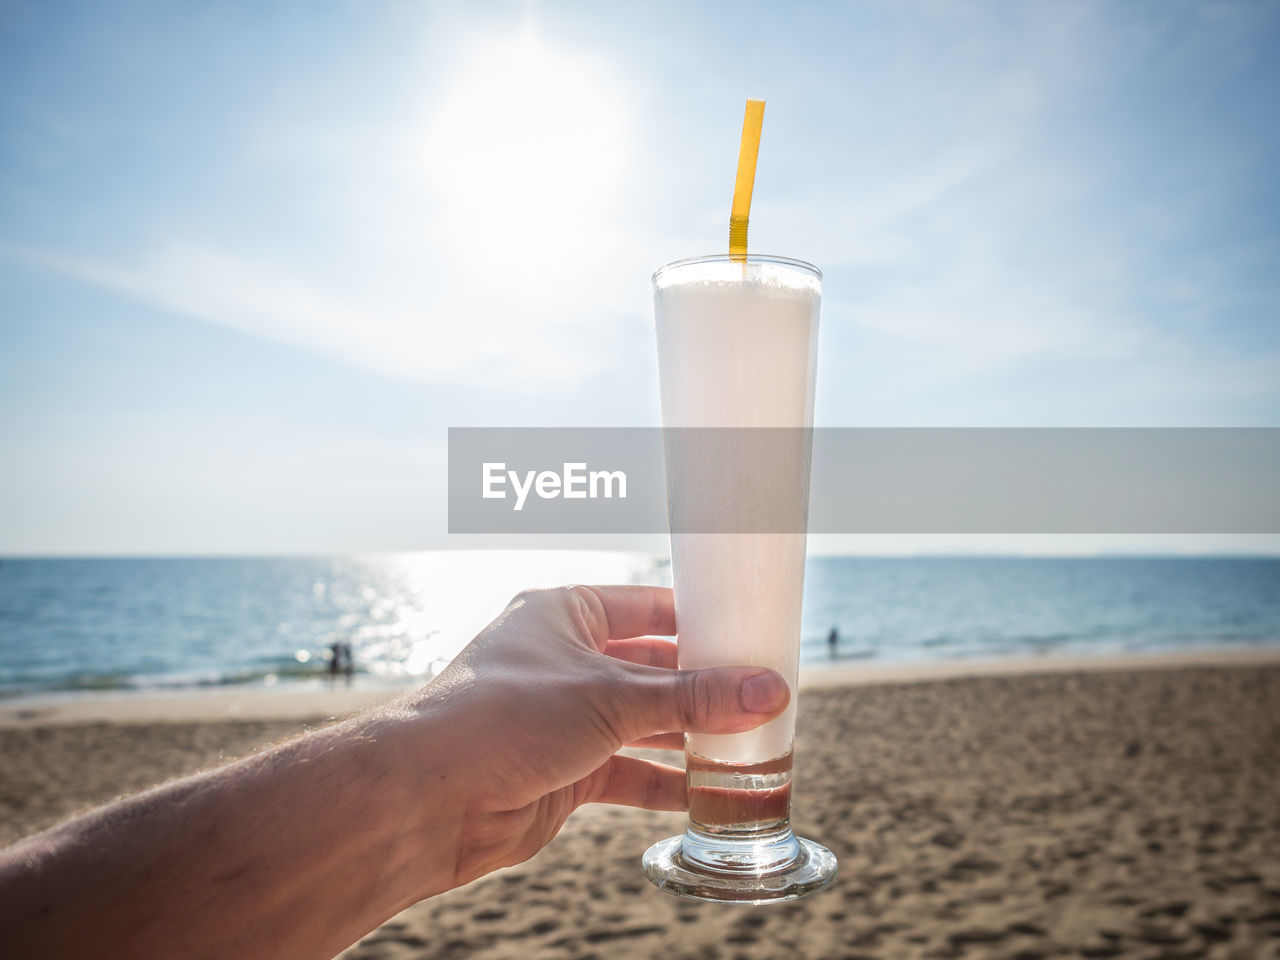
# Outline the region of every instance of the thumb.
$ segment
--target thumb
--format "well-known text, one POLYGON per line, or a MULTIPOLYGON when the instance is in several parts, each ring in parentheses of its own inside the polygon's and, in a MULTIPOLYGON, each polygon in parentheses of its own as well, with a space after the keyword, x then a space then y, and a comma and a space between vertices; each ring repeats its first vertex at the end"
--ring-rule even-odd
POLYGON ((760 667, 718 667, 693 670, 678 670, 644 667, 639 669, 641 682, 631 685, 634 697, 627 720, 637 728, 626 732, 628 741, 667 732, 734 733, 751 729, 779 715, 789 703, 790 691, 786 680, 777 671, 760 667))

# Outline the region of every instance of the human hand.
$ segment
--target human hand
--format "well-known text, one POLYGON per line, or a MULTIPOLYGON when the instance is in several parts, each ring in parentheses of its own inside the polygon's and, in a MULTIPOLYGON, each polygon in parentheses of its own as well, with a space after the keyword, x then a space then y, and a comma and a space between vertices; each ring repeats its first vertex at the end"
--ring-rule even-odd
POLYGON ((431 728, 448 730, 451 762, 439 778, 452 778, 445 795, 463 802, 453 886, 530 857, 554 837, 574 808, 594 800, 661 810, 684 810, 687 804, 683 769, 616 753, 624 745, 683 749, 683 732, 734 733, 752 728, 782 713, 791 695, 783 677, 762 667, 729 667, 679 671, 675 643, 651 635, 671 635, 676 628, 671 590, 648 586, 573 587, 521 593, 411 704, 413 711, 431 719, 431 728))
POLYGON ((679 748, 684 730, 723 733, 744 731, 781 713, 790 696, 781 675, 755 666, 676 671, 675 644, 648 635, 675 632, 671 591, 652 587, 574 587, 520 594, 431 684, 397 704, 350 718, 250 757, 101 807, 0 853, 0 926, 13 956, 80 957, 87 942, 101 958, 234 957, 329 957, 410 904, 533 855, 556 834, 573 808, 592 800, 672 810, 685 808, 684 775, 679 769, 616 754, 625 743, 679 748))

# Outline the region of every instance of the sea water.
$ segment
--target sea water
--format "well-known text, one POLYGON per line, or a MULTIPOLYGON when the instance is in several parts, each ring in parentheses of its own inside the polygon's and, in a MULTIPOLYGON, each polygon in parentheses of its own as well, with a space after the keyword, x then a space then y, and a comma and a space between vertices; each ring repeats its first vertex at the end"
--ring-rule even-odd
MULTIPOLYGON (((358 682, 425 682, 523 587, 571 582, 671 583, 667 558, 637 553, 510 551, 445 551, 319 558, 150 558, 0 559, 0 697, 50 691, 150 690, 229 685, 300 687, 325 683, 327 650, 338 639, 353 644, 358 682)), ((1055 658, 1280 647, 1280 559, 1253 557, 809 557, 807 561, 800 635, 800 656, 809 671, 880 664, 1020 658, 1052 663, 1055 658), (827 640, 833 626, 839 635, 834 649, 827 640)))

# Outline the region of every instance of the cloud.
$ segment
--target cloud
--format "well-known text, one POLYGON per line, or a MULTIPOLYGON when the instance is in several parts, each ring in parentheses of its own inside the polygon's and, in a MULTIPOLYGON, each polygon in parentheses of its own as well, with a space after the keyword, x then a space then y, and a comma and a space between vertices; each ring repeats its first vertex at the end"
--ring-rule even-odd
POLYGON ((1059 361, 1075 358, 1100 359, 1132 356, 1149 340, 1143 328, 1126 317, 1094 312, 1045 285, 1004 272, 988 274, 988 279, 935 277, 928 290, 902 292, 845 307, 854 323, 877 334, 909 341, 934 354, 945 351, 950 369, 958 373, 978 373, 991 367, 1048 358, 1059 361))
POLYGON ((532 393, 562 391, 610 375, 625 361, 631 334, 619 317, 649 323, 647 275, 658 263, 637 254, 640 242, 618 211, 629 154, 627 93, 605 59, 554 48, 524 34, 490 33, 475 27, 457 36, 446 67, 414 68, 413 98, 397 85, 393 99, 351 116, 303 96, 292 111, 247 109, 249 134, 224 145, 230 158, 199 172, 221 186, 210 195, 236 198, 231 220, 212 204, 169 206, 144 186, 138 202, 152 213, 148 234, 131 234, 126 223, 109 247, 76 247, 68 232, 50 248, 0 245, 0 253, 124 296, 146 307, 332 357, 350 365, 396 379, 532 393))
POLYGON ((284 269, 263 258, 249 258, 207 246, 174 244, 124 262, 70 258, 27 249, 16 251, 25 261, 125 295, 149 307, 323 354, 390 377, 447 384, 497 385, 518 392, 579 383, 604 370, 610 338, 600 321, 598 304, 617 300, 590 284, 545 284, 530 292, 504 279, 500 260, 492 263, 492 273, 450 261, 435 265, 435 277, 384 276, 380 291, 355 262, 346 283, 357 292, 342 290, 340 279, 284 269))

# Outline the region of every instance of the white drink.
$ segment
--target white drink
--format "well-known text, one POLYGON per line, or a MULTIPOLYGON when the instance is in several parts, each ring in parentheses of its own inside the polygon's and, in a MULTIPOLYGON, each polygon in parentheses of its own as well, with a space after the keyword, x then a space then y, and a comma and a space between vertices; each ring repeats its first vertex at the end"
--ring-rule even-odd
POLYGON ((756 730, 732 735, 687 734, 685 758, 690 817, 684 834, 654 843, 643 856, 644 873, 661 889, 680 896, 721 902, 762 903, 793 899, 828 888, 838 874, 834 854, 820 844, 796 836, 790 826, 791 779, 808 499, 814 380, 821 274, 810 265, 778 258, 718 256, 668 264, 654 275, 666 470, 680 666, 686 668, 739 664, 766 666, 779 671, 793 686, 791 705, 783 715, 756 730))
MULTIPOLYGON (((670 265, 655 275, 655 305, 664 427, 811 428, 821 277, 808 265, 762 258, 745 263, 719 258, 670 265)), ((786 533, 681 533, 673 528, 671 543, 681 668, 736 664, 767 666, 781 672, 792 686, 792 702, 784 714, 754 731, 731 735, 691 734, 688 744, 691 753, 719 762, 760 763, 782 757, 791 751, 794 729, 805 549, 804 519, 810 486, 807 439, 784 462, 749 465, 769 474, 771 495, 798 509, 799 522, 786 533)), ((726 499, 725 485, 752 481, 734 471, 687 470, 667 445, 668 496, 674 504, 713 510, 726 499)), ((748 516, 738 529, 752 529, 748 516)))

